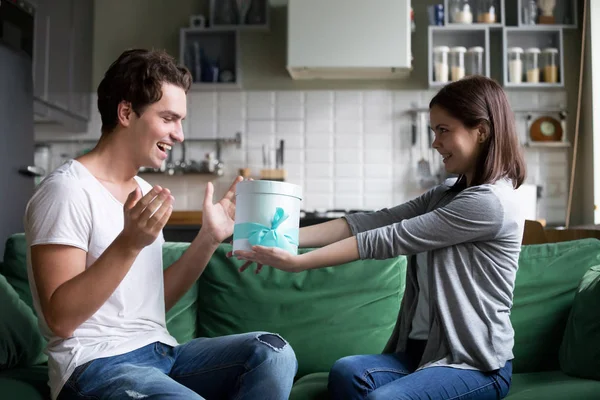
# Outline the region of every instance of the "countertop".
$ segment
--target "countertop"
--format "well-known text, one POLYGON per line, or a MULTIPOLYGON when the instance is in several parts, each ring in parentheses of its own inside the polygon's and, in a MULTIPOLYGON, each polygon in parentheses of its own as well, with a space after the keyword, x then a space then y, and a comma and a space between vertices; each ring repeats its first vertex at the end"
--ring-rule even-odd
POLYGON ((175 226, 190 225, 200 225, 202 220, 202 211, 173 211, 169 220, 167 223, 167 226, 172 226, 177 225, 175 226))

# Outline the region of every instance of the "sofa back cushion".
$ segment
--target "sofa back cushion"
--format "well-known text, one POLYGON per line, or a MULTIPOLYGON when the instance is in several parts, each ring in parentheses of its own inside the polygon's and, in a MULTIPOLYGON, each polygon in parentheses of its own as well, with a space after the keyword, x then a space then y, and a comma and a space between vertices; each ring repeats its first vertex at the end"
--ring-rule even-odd
MULTIPOLYGON (((167 328, 170 334, 181 344, 185 343, 196 337, 196 321, 198 313, 198 285, 196 281, 189 290, 183 296, 166 314, 166 318, 167 328)), ((172 265, 185 251, 189 247, 189 243, 166 242, 163 246, 163 268, 166 269, 172 265)))
POLYGON ((600 380, 600 264, 589 269, 582 279, 578 288, 567 324, 560 351, 560 362, 561 368, 565 373, 580 378, 600 380))
POLYGON ((520 256, 514 293, 514 301, 511 318, 515 332, 514 358, 513 367, 515 373, 555 370, 559 369, 558 353, 569 314, 577 288, 582 277, 589 268, 600 263, 600 241, 596 239, 583 239, 566 242, 523 246, 520 256))
POLYGON ((43 352, 46 342, 39 332, 37 322, 37 318, 33 313, 31 308, 23 302, 12 286, 8 282, 4 276, 0 274, 0 371, 17 367, 26 367, 43 363, 47 361, 47 357, 43 352))
MULTIPOLYGON (((341 266, 306 271, 299 273, 288 273, 265 266, 257 276, 252 268, 242 273, 237 272, 243 262, 225 256, 232 246, 223 244, 217 250, 199 281, 199 304, 198 335, 210 337, 256 331, 267 331, 281 334, 294 348, 299 364, 298 377, 314 372, 327 372, 336 360, 346 355, 380 353, 383 349, 395 324, 405 283, 406 259, 402 257, 388 260, 357 261, 341 266)), ((301 254, 310 250, 300 249, 301 254)))
POLYGON ((16 233, 9 237, 5 245, 4 259, 2 265, 0 265, 0 274, 4 275, 7 280, 18 294, 21 299, 30 307, 35 314, 32 297, 28 281, 26 257, 27 253, 27 245, 24 233, 16 233))

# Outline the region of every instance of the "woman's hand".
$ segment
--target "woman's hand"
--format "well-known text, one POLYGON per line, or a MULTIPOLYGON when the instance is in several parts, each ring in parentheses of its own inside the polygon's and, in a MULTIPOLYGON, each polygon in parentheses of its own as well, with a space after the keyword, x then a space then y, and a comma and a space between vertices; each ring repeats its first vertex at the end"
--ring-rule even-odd
POLYGON ((256 263, 257 265, 256 273, 259 273, 263 265, 267 265, 277 269, 289 272, 300 272, 304 270, 302 263, 302 255, 294 255, 283 249, 273 247, 257 246, 253 246, 251 251, 243 250, 238 250, 233 253, 233 256, 237 257, 238 259, 248 261, 239 269, 240 273, 247 269, 252 263, 256 263))

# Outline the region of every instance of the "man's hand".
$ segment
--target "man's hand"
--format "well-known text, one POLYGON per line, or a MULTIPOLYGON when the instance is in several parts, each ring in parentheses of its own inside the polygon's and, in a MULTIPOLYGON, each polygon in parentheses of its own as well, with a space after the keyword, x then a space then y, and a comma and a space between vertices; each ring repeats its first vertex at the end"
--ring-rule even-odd
POLYGON ((217 245, 229 237, 233 234, 233 230, 235 218, 235 189, 237 184, 244 179, 239 175, 234 181, 227 192, 218 203, 213 204, 214 187, 211 182, 207 183, 206 191, 203 205, 202 216, 202 223, 201 232, 209 236, 213 243, 217 245))
POLYGON ((302 255, 294 255, 283 249, 273 247, 257 246, 253 246, 251 251, 238 250, 233 253, 234 256, 241 260, 245 260, 246 262, 239 270, 241 273, 253 263, 257 264, 256 273, 259 273, 263 265, 267 265, 277 269, 289 272, 300 272, 304 270, 302 263, 302 255))
POLYGON ((145 196, 141 197, 141 190, 138 186, 134 191, 130 193, 124 205, 124 228, 120 235, 124 240, 136 250, 140 250, 154 242, 161 231, 168 221, 171 215, 173 207, 173 197, 168 189, 159 186, 155 186, 145 196))

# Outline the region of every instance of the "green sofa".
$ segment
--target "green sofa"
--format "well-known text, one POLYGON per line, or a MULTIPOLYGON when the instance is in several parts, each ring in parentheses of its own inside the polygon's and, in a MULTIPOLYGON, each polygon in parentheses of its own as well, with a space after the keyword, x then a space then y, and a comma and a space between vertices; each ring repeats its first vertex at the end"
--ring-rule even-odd
MULTIPOLYGON (((379 353, 386 342, 395 322, 405 283, 406 258, 359 261, 342 266, 291 274, 266 267, 258 276, 249 271, 240 275, 237 270, 241 262, 225 257, 231 246, 223 244, 214 255, 201 278, 167 315, 168 330, 182 343, 199 336, 215 336, 259 330, 278 332, 292 344, 298 359, 299 368, 291 399, 327 399, 327 372, 336 359, 347 355, 379 353)), ((592 267, 600 264, 600 241, 592 238, 568 242, 523 246, 514 294, 514 306, 511 316, 516 333, 513 383, 507 399, 600 399, 600 381, 569 376, 560 370, 559 353, 566 325, 573 322, 569 315, 582 275, 592 267)), ((14 234, 7 242, 3 262, 0 266, 1 301, 0 324, 0 399, 48 399, 46 356, 42 352, 45 342, 38 332, 27 280, 25 259, 26 247, 23 234, 14 234)), ((164 265, 167 269, 187 248, 188 243, 166 243, 163 252, 164 265)))

